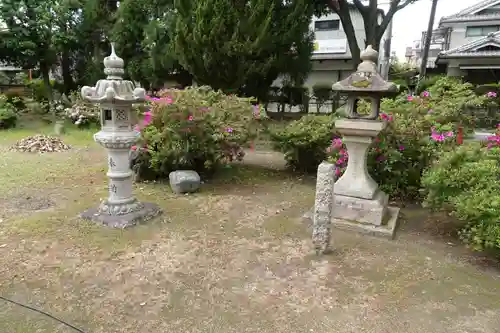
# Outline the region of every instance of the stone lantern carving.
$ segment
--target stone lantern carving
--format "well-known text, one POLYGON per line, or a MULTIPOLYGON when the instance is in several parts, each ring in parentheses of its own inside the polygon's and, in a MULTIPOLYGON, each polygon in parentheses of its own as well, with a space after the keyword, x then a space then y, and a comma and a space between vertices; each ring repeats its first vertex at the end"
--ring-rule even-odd
POLYGON ((81 214, 83 218, 99 222, 112 227, 122 228, 133 225, 142 220, 151 218, 159 214, 160 210, 157 205, 150 203, 142 203, 133 196, 133 173, 131 169, 129 156, 131 148, 139 141, 140 133, 134 130, 136 116, 132 108, 133 104, 144 102, 145 98, 145 90, 141 88, 134 88, 133 82, 121 79, 124 73, 124 61, 116 55, 113 42, 110 56, 104 59, 104 72, 108 78, 98 81, 95 87, 82 87, 81 94, 83 99, 89 102, 100 105, 101 110, 100 121, 102 130, 94 135, 94 140, 107 150, 108 158, 109 196, 102 202, 98 208, 92 208, 81 214))
POLYGON ((378 53, 369 45, 366 50, 361 53, 362 62, 354 73, 347 78, 333 85, 331 89, 347 96, 347 119, 338 119, 335 124, 336 130, 341 133, 349 155, 348 164, 344 174, 337 180, 334 186, 335 201, 332 216, 334 225, 393 237, 399 209, 388 207, 388 196, 378 188, 378 185, 369 174, 367 168, 367 156, 368 150, 374 139, 386 126, 386 122, 378 119, 381 98, 394 95, 399 91, 394 83, 386 82, 377 72, 378 53), (362 115, 357 112, 359 98, 368 99, 371 103, 371 111, 369 115, 362 115))

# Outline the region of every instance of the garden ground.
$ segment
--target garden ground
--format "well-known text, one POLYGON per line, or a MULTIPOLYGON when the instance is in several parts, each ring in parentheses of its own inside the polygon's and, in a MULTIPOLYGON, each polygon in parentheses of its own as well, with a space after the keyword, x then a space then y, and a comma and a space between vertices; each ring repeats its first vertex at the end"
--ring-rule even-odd
MULTIPOLYGON (((279 168, 282 164, 277 156, 251 152, 247 166, 235 165, 215 180, 205 184, 201 193, 175 197, 166 184, 156 183, 137 184, 136 191, 140 199, 156 202, 165 210, 163 216, 146 224, 125 230, 108 229, 76 218, 77 214, 107 196, 104 150, 91 141, 91 132, 75 131, 66 136, 64 141, 75 146, 71 151, 49 154, 32 154, 9 151, 8 147, 18 139, 33 133, 30 129, 9 132, 0 139, 0 187, 0 295, 34 306, 94 333, 141 332, 314 332, 497 333, 500 326, 500 272, 497 263, 468 251, 447 233, 453 229, 447 216, 433 215, 419 208, 404 208, 401 227, 394 242, 334 230, 333 241, 335 253, 321 257, 314 256, 308 226, 301 221, 301 215, 313 205, 315 183, 310 179, 248 165, 271 161, 272 166, 279 168)), ((0 326, 3 332, 72 332, 66 328, 43 316, 6 303, 0 303, 0 326)))

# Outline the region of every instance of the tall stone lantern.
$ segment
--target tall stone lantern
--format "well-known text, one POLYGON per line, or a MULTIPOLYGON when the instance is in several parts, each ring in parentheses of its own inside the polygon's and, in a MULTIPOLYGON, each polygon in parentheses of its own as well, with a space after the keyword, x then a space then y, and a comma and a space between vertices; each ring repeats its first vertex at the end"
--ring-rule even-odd
POLYGON ((98 208, 91 208, 81 214, 82 218, 98 222, 111 227, 124 228, 135 224, 142 220, 149 219, 161 213, 160 208, 156 204, 139 202, 133 195, 133 173, 131 169, 129 156, 131 148, 139 141, 140 133, 134 130, 136 116, 132 108, 133 104, 144 102, 145 98, 145 90, 141 88, 135 88, 131 81, 123 80, 124 68, 124 61, 116 55, 114 46, 112 42, 112 50, 110 55, 104 59, 104 72, 108 78, 98 81, 95 87, 84 86, 81 90, 81 94, 84 100, 99 105, 101 109, 100 120, 102 129, 94 135, 94 140, 107 150, 108 160, 109 193, 108 198, 101 202, 98 208))
POLYGON ((397 94, 399 88, 393 83, 384 81, 377 71, 378 52, 369 45, 361 54, 361 63, 353 74, 343 80, 333 84, 332 89, 347 96, 347 117, 336 121, 335 126, 337 131, 341 133, 349 155, 348 164, 344 173, 334 184, 334 201, 332 219, 334 225, 389 237, 393 238, 399 212, 397 208, 388 207, 388 195, 380 190, 378 185, 369 174, 367 168, 367 158, 368 150, 374 139, 388 124, 384 121, 379 120, 380 104, 381 98, 397 94), (358 102, 360 98, 369 99, 371 106, 370 112, 367 116, 358 113, 358 102))

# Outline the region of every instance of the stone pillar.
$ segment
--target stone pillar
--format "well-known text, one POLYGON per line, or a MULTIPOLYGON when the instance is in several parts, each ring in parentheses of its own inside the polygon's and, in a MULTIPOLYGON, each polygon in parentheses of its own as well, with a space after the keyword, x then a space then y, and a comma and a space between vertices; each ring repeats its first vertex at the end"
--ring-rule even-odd
POLYGON ((331 228, 331 222, 334 199, 335 165, 327 162, 322 162, 318 168, 317 174, 316 193, 313 217, 313 231, 312 235, 313 243, 317 254, 327 254, 330 250, 331 228))
POLYGON ((356 119, 342 119, 337 121, 335 125, 337 130, 343 135, 343 141, 346 145, 349 156, 348 165, 343 175, 337 181, 335 185, 335 194, 343 195, 368 199, 373 198, 378 189, 378 185, 372 178, 368 172, 367 167, 367 160, 368 150, 374 139, 384 128, 386 124, 384 122, 356 119))

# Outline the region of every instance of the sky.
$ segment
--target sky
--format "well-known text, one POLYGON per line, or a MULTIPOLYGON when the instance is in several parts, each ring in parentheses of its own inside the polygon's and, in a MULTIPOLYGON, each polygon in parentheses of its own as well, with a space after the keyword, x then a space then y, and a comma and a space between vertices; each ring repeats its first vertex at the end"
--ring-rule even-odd
MULTIPOLYGON (((394 18, 393 27, 392 49, 400 59, 404 58, 405 50, 406 46, 412 46, 414 40, 420 40, 422 31, 426 31, 427 29, 432 0, 418 0, 417 2, 408 6, 402 10, 397 12, 394 18)), ((438 0, 435 22, 435 27, 437 27, 440 17, 452 15, 470 6, 483 1, 481 0, 438 0)))

